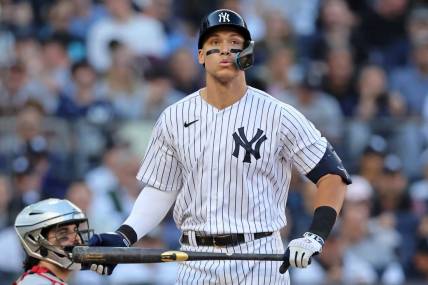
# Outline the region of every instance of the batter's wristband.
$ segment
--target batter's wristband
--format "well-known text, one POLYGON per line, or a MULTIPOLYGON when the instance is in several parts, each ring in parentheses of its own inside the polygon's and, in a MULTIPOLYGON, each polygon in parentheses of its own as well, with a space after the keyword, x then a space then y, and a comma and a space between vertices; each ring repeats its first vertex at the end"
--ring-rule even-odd
POLYGON ((319 236, 324 239, 324 242, 326 240, 332 229, 335 223, 337 215, 337 212, 332 207, 326 206, 321 206, 317 208, 316 208, 314 212, 312 223, 308 231, 313 233, 319 236))
POLYGON ((131 226, 124 224, 120 226, 116 231, 117 232, 123 236, 128 240, 130 246, 136 242, 137 242, 137 235, 135 231, 131 226))

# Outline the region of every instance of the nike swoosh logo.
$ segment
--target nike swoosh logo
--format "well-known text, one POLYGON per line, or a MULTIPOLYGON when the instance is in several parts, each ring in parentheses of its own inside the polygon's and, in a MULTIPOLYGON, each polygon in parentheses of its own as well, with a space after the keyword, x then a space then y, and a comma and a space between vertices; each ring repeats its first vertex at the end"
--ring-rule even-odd
POLYGON ((186 122, 184 122, 184 127, 186 128, 195 123, 200 120, 197 120, 199 119, 192 121, 188 123, 186 122))

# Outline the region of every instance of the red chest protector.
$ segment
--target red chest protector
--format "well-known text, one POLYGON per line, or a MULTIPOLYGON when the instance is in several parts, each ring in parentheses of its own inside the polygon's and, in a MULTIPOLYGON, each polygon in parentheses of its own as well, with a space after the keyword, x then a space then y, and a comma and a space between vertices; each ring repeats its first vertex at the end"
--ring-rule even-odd
POLYGON ((35 266, 34 266, 23 274, 21 276, 16 282, 13 283, 13 285, 17 285, 17 282, 18 282, 24 279, 27 275, 31 274, 35 274, 46 279, 50 281, 52 285, 67 285, 64 281, 60 281, 53 278, 48 275, 56 276, 51 272, 51 271, 44 267, 42 267, 37 265, 35 266))

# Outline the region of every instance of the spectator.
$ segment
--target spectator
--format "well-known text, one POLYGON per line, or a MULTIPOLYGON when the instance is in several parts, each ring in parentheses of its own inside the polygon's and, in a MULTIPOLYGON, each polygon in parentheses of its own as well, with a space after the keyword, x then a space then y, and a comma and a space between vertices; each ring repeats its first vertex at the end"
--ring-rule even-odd
POLYGON ((109 43, 113 40, 120 40, 135 56, 152 56, 161 58, 165 56, 167 46, 166 37, 160 22, 153 18, 142 15, 138 15, 132 10, 131 0, 105 0, 110 16, 99 21, 92 26, 88 34, 88 56, 91 63, 97 71, 106 71, 112 64, 109 54, 109 43))
POLYGON ((352 117, 354 114, 356 106, 357 106, 358 98, 355 87, 355 80, 354 75, 355 69, 352 52, 348 47, 333 47, 328 50, 325 57, 327 68, 327 70, 322 82, 322 90, 328 94, 330 94, 337 99, 341 107, 343 113, 345 117, 352 117))
POLYGON ((316 28, 315 25, 315 21, 317 14, 317 10, 321 1, 317 0, 298 1, 292 0, 277 1, 275 0, 246 0, 246 4, 252 7, 255 7, 256 11, 260 11, 262 13, 265 11, 273 10, 281 12, 282 15, 289 20, 294 30, 299 37, 303 37, 308 36, 314 33, 316 28))
POLYGON ((255 6, 249 5, 244 1, 240 0, 221 0, 219 4, 219 8, 229 9, 238 13, 243 16, 244 19, 246 19, 246 23, 254 41, 257 41, 261 39, 265 36, 266 27, 262 18, 262 13, 255 8, 255 6))
POLYGON ((200 67, 197 63, 190 49, 184 48, 180 48, 174 52, 168 60, 170 73, 168 74, 171 78, 174 88, 181 92, 185 94, 189 94, 195 90, 199 89, 201 86, 202 79, 200 75, 200 67))
POLYGON ((40 39, 46 39, 51 37, 54 35, 60 35, 66 38, 71 39, 71 34, 69 34, 69 24, 74 11, 73 12, 74 7, 72 1, 60 0, 54 2, 52 6, 50 6, 47 12, 47 22, 44 28, 41 29, 40 34, 40 39))
MULTIPOLYGON (((405 114, 405 104, 400 96, 395 96, 388 91, 385 71, 381 67, 374 65, 368 65, 363 67, 360 73, 358 84, 359 100, 356 117, 364 121, 371 121, 388 117, 399 117, 405 114)), ((393 126, 389 127, 393 129, 393 126)))
POLYGON ((18 111, 24 107, 24 105, 31 101, 36 102, 41 105, 43 110, 48 113, 52 111, 55 107, 55 103, 47 89, 40 81, 31 77, 27 72, 25 65, 19 62, 6 69, 6 74, 0 80, 0 116, 5 116, 16 115, 18 111))
POLYGON ((141 78, 143 77, 134 70, 134 59, 128 47, 117 41, 112 41, 110 45, 112 57, 113 65, 107 72, 105 78, 102 91, 106 94, 113 107, 113 111, 116 118, 128 120, 141 118, 144 107, 144 99, 147 93, 147 87, 141 78))
POLYGON ((346 193, 345 202, 345 208, 347 204, 362 204, 366 205, 368 210, 371 210, 372 202, 373 197, 374 193, 373 187, 371 185, 368 180, 361 176, 357 175, 351 175, 353 183, 349 185, 346 193))
POLYGON ((70 59, 67 52, 67 39, 57 34, 56 36, 49 38, 43 42, 42 48, 43 64, 43 69, 39 75, 40 79, 52 95, 51 100, 56 100, 60 93, 65 91, 70 86, 70 59))
MULTIPOLYGON (((169 57, 175 55, 176 51, 184 47, 189 48, 193 48, 194 46, 196 30, 189 22, 184 22, 188 19, 179 19, 176 14, 173 6, 176 1, 168 0, 156 0, 158 1, 151 0, 147 1, 143 0, 137 0, 132 2, 134 2, 142 12, 143 15, 156 20, 160 22, 167 37, 167 49, 165 55, 169 57)), ((179 1, 182 6, 184 1, 179 1)))
POLYGON ((414 278, 422 282, 428 282, 428 237, 424 237, 424 238, 419 239, 414 257, 414 261, 415 267, 417 274, 414 278))
MULTIPOLYGON (((328 0, 326 1, 322 1, 319 13, 318 24, 319 22, 318 32, 313 34, 311 38, 309 47, 303 47, 303 49, 307 51, 312 59, 321 60, 330 48, 341 48, 357 45, 355 34, 356 21, 355 16, 349 8, 345 0, 328 0)), ((359 52, 357 48, 355 52, 359 52)))
POLYGON ((34 35, 36 34, 36 28, 34 25, 34 14, 30 3, 26 1, 12 1, 9 3, 6 2, 4 6, 2 6, 2 18, 4 23, 12 32, 15 36, 19 37, 23 37, 34 35))
POLYGON ((0 176, 0 231, 5 228, 12 225, 9 223, 13 220, 9 217, 10 214, 8 210, 8 208, 12 195, 12 191, 10 181, 7 176, 1 175, 0 176))
POLYGON ((320 84, 320 76, 313 71, 308 70, 294 92, 291 92, 292 96, 288 96, 284 101, 299 109, 305 116, 307 118, 312 121, 315 125, 333 145, 338 146, 341 142, 343 127, 343 117, 342 112, 338 103, 335 99, 319 90, 320 84))
POLYGON ((414 182, 410 187, 409 191, 412 202, 412 207, 413 211, 416 215, 420 217, 427 213, 428 213, 428 150, 425 150, 420 157, 423 177, 419 180, 414 182))
POLYGON ((87 61, 83 60, 76 63, 71 67, 72 79, 72 83, 67 92, 60 94, 58 108, 56 112, 59 117, 70 119, 88 119, 88 121, 102 124, 110 121, 113 111, 111 105, 107 100, 106 96, 100 84, 97 80, 97 76, 94 69, 87 61))
MULTIPOLYGON (((146 76, 148 87, 148 91, 145 98, 144 104, 143 117, 144 119, 155 120, 167 106, 168 106, 183 98, 185 94, 173 88, 172 80, 168 76, 168 71, 161 67, 154 67, 146 76)), ((183 67, 182 70, 187 68, 183 67)))
POLYGON ((410 197, 408 191, 408 179, 403 171, 403 165, 401 161, 396 155, 390 154, 385 157, 383 172, 380 178, 380 183, 377 184, 372 215, 377 216, 381 218, 385 218, 391 226, 395 228, 400 234, 401 238, 406 241, 400 244, 398 249, 401 265, 407 271, 415 249, 415 244, 414 237, 417 231, 418 219, 412 211, 410 197))
POLYGON ((404 65, 407 61, 406 36, 406 27, 407 11, 410 1, 406 0, 378 0, 373 2, 361 18, 361 23, 358 30, 358 36, 360 43, 359 49, 362 49, 363 53, 367 55, 367 61, 380 65, 388 69, 404 65))
POLYGON ((69 57, 72 62, 79 60, 85 56, 85 48, 84 44, 85 38, 81 37, 75 35, 70 32, 70 26, 73 15, 75 11, 75 7, 73 1, 61 0, 59 1, 55 1, 51 7, 49 8, 47 20, 48 20, 45 26, 41 29, 40 34, 40 39, 46 39, 54 37, 60 37, 64 43, 66 51, 69 57))
POLYGON ((88 32, 95 23, 103 18, 107 17, 107 11, 103 4, 95 3, 91 0, 75 0, 71 2, 73 2, 74 8, 74 12, 70 20, 69 25, 69 30, 72 35, 78 37, 82 39, 86 39, 88 32))
MULTIPOLYGON (((350 122, 348 126, 348 130, 349 136, 353 138, 349 143, 353 152, 352 157, 357 155, 354 151, 361 148, 369 139, 372 134, 379 133, 388 138, 391 143, 392 149, 403 158, 407 156, 416 158, 418 154, 415 141, 416 134, 412 134, 414 128, 403 122, 405 117, 406 107, 402 97, 388 90, 385 71, 380 66, 374 65, 366 65, 361 68, 357 84, 358 92, 358 105, 356 106, 355 119, 350 122), (411 143, 415 145, 415 151, 411 150, 406 150, 406 154, 402 153, 400 145, 411 143), (401 124, 396 123, 401 122, 401 124)), ((407 173, 413 173, 418 170, 418 166, 413 163, 405 163, 405 168, 407 173)))
POLYGON ((15 126, 14 131, 7 136, 0 137, 0 154, 6 162, 9 162, 11 157, 24 153, 25 153, 27 145, 31 140, 39 136, 43 137, 44 135, 43 124, 45 117, 41 106, 36 103, 30 102, 22 107, 16 117, 15 126))
POLYGON ((10 224, 12 224, 18 213, 26 206, 36 202, 41 199, 41 195, 42 189, 41 190, 42 181, 41 177, 35 170, 28 157, 21 156, 16 158, 13 162, 12 167, 13 167, 12 171, 13 176, 12 183, 13 195, 9 205, 9 212, 10 224))
POLYGON ((428 37, 421 37, 416 39, 412 43, 412 52, 411 50, 412 61, 409 65, 403 68, 395 70, 391 75, 390 82, 390 88, 393 92, 397 92, 403 99, 406 105, 406 114, 412 117, 421 118, 422 114, 422 108, 427 97, 428 83, 428 37))
POLYGON ((279 98, 280 100, 284 100, 284 93, 289 92, 296 82, 297 82, 298 78, 299 69, 295 61, 295 55, 292 49, 284 46, 280 46, 273 50, 268 59, 265 65, 261 67, 259 71, 256 71, 262 79, 266 82, 267 86, 267 91, 275 97, 279 98))
POLYGON ((291 49, 294 53, 296 52, 295 47, 296 43, 295 42, 294 32, 289 22, 280 11, 276 10, 273 10, 264 12, 264 19, 266 27, 265 29, 266 31, 264 37, 256 43, 255 50, 255 56, 256 64, 264 64, 266 60, 270 57, 275 50, 279 48, 284 46, 291 49))
POLYGON ((428 35, 428 7, 420 5, 421 6, 416 6, 410 11, 407 26, 407 30, 408 36, 410 43, 413 42, 419 38, 427 37, 428 35))
POLYGON ((376 189, 380 181, 381 177, 383 173, 384 161, 386 155, 387 149, 387 144, 384 138, 380 136, 376 135, 371 138, 361 154, 359 154, 359 168, 357 173, 364 178, 376 189))
POLYGON ((99 217, 103 217, 99 225, 104 227, 104 230, 110 231, 120 224, 129 213, 132 207, 133 202, 139 192, 140 187, 135 177, 135 168, 139 166, 139 161, 129 150, 126 145, 117 144, 113 144, 104 153, 102 164, 88 172, 85 178, 87 184, 93 195, 93 208, 97 210, 99 217))
MULTIPOLYGON (((31 82, 37 80, 44 68, 43 57, 41 56, 42 50, 42 45, 36 37, 32 36, 24 36, 22 37, 18 37, 15 39, 14 52, 14 57, 15 63, 20 63, 25 66, 26 73, 31 82)), ((48 92, 46 89, 46 93, 48 92)))
POLYGON ((384 284, 400 284, 405 280, 404 272, 395 253, 398 246, 401 240, 397 231, 389 225, 382 224, 382 221, 374 219, 369 219, 370 210, 367 204, 357 203, 348 203, 343 212, 340 227, 340 238, 346 245, 344 254, 345 262, 354 259, 355 266, 360 267, 360 270, 353 270, 346 273, 345 276, 346 283, 358 283, 369 284, 378 282, 384 284))
POLYGON ((14 54, 15 38, 11 32, 11 31, 7 29, 4 27, 0 27, 0 49, 3 51, 0 55, 0 69, 5 66, 9 66, 13 63, 14 59, 14 54))

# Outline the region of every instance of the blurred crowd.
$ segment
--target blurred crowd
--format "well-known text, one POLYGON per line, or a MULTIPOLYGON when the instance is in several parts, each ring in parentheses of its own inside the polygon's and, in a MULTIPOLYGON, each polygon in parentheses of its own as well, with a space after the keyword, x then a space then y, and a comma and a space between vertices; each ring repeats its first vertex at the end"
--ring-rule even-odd
MULTIPOLYGON (((244 16, 255 43, 255 66, 247 71, 247 83, 297 108, 318 127, 334 146, 353 177, 340 218, 323 251, 308 269, 291 271, 292 284, 428 284, 428 1, 406 0, 233 0, 2 0, 0 4, 0 250, 0 284, 8 284, 20 273, 23 253, 12 226, 16 215, 24 206, 48 197, 67 198, 88 214, 92 227, 98 232, 114 230, 127 216, 142 187, 135 178, 153 123, 164 108, 204 86, 204 70, 196 61, 199 22, 204 15, 217 8, 230 8, 244 16)), ((71 284, 173 284, 177 267, 173 264, 137 265, 119 265, 114 274, 106 279, 89 272, 78 272, 71 284)), ((314 185, 296 173, 291 186, 288 202, 288 225, 283 232, 284 242, 302 234, 310 224, 314 185)), ((169 214, 162 224, 140 242, 142 247, 179 248, 179 234, 169 214)))

